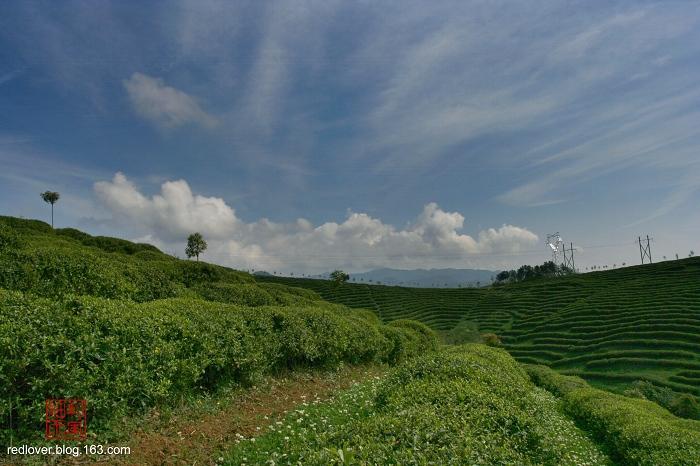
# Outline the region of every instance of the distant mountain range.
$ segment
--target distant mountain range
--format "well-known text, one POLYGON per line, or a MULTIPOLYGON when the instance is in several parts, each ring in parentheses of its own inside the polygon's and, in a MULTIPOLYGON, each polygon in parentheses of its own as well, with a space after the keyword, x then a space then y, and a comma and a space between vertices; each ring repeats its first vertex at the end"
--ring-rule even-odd
MULTIPOLYGON (((411 287, 447 287, 484 286, 491 283, 498 271, 475 269, 420 269, 406 270, 386 268, 382 268, 360 273, 350 273, 350 283, 368 283, 388 285, 397 285, 411 287)), ((329 274, 309 276, 309 278, 327 279, 329 274)))

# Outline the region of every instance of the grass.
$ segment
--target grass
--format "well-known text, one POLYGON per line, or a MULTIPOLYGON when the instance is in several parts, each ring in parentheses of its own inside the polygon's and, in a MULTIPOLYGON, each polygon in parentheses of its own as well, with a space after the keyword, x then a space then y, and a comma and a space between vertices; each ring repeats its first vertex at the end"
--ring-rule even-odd
POLYGON ((508 351, 522 362, 547 365, 577 374, 602 387, 622 391, 634 380, 649 380, 677 391, 700 395, 700 379, 683 375, 700 368, 700 257, 550 279, 543 279, 515 284, 479 289, 423 289, 348 283, 338 287, 329 281, 296 278, 264 277, 260 280, 310 289, 329 301, 352 307, 373 309, 384 321, 405 318, 418 320, 445 334, 447 341, 454 342, 455 329, 468 328, 497 334, 508 351))

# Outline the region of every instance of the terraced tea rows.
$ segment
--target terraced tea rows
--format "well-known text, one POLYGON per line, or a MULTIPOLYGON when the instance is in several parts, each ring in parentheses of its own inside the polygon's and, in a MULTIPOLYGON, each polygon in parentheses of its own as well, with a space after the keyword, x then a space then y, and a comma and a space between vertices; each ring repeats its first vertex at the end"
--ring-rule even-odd
POLYGON ((417 289, 383 286, 347 284, 340 286, 320 280, 269 278, 286 284, 313 289, 325 299, 350 306, 374 309, 386 321, 406 317, 419 320, 439 330, 448 330, 462 320, 477 323, 481 331, 498 333, 510 353, 520 361, 548 365, 565 373, 579 375, 598 385, 620 389, 639 378, 676 390, 700 395, 700 258, 680 260, 547 280, 540 280, 486 289, 417 289))
POLYGON ((325 300, 346 305, 355 308, 373 309, 385 321, 407 318, 421 321, 438 330, 447 330, 455 326, 464 316, 464 310, 474 307, 483 295, 483 290, 443 289, 438 290, 427 288, 409 288, 377 285, 349 284, 337 286, 325 280, 272 277, 256 277, 257 281, 282 283, 313 290, 325 300))

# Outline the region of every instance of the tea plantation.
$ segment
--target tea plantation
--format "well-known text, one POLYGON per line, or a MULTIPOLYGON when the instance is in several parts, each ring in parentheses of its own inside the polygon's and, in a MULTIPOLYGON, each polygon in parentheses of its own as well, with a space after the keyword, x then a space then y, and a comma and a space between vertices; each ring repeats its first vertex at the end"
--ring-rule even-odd
POLYGON ((266 434, 256 438, 244 440, 223 459, 226 464, 301 464, 317 465, 336 464, 414 464, 605 465, 700 465, 700 422, 676 418, 652 402, 633 399, 592 388, 579 378, 562 376, 542 366, 527 367, 532 377, 503 350, 470 343, 416 358, 394 369, 385 379, 361 384, 329 403, 303 405, 269 428, 266 434))
POLYGON ((314 290, 326 300, 353 307, 372 309, 385 321, 401 318, 416 319, 440 331, 472 326, 483 332, 494 332, 501 338, 506 349, 519 361, 547 365, 567 374, 578 375, 599 386, 622 390, 637 380, 647 380, 660 387, 700 395, 700 257, 647 265, 478 289, 420 289, 347 283, 341 286, 322 280, 265 277, 260 279, 314 290))
POLYGON ((403 320, 383 325, 373 313, 323 302, 311 291, 274 284, 257 284, 250 275, 210 264, 179 260, 165 255, 152 246, 135 244, 113 238, 92 237, 75 230, 53 230, 42 222, 0 217, 0 395, 0 445, 42 439, 45 398, 84 398, 89 401, 90 433, 107 441, 121 417, 142 414, 149 408, 175 404, 195 395, 210 392, 227 383, 250 384, 277 370, 301 367, 332 368, 344 363, 384 362, 392 364, 436 348, 437 338, 433 331, 421 323, 403 320))
MULTIPOLYGON (((178 260, 149 245, 51 227, 38 221, 0 216, 0 445, 43 442, 45 398, 87 398, 89 414, 89 444, 119 441, 125 417, 138 418, 150 412, 226 393, 219 388, 257 384, 267 375, 303 368, 333 369, 345 364, 391 364, 387 376, 359 383, 328 401, 301 402, 281 420, 260 426, 255 438, 237 437, 212 463, 241 464, 536 464, 554 465, 661 464, 700 464, 700 421, 678 418, 659 405, 668 388, 695 394, 700 389, 699 364, 700 261, 692 260, 478 290, 415 289, 347 284, 335 286, 326 281, 270 278, 258 281, 248 274, 208 263, 178 260), (439 332, 457 342, 479 332, 497 332, 508 351, 479 344, 439 345, 439 332), (579 374, 597 384, 625 384, 645 378, 624 396, 593 388, 581 378, 559 373, 579 374)), ((667 396, 672 409, 692 414, 697 407, 694 397, 667 396)))

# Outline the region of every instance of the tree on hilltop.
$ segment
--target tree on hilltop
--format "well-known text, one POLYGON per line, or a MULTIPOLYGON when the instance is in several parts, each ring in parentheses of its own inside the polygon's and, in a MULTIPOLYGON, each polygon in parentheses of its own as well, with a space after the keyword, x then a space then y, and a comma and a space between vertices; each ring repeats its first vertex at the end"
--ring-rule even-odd
POLYGON ((188 258, 195 257, 198 262, 199 255, 207 249, 207 243, 201 234, 197 232, 193 233, 194 234, 189 235, 185 252, 188 258))
POLYGON ((58 201, 60 197, 60 193, 50 191, 46 191, 40 194, 40 195, 44 202, 51 204, 51 223, 52 229, 54 226, 54 204, 58 201))
POLYGON ((329 276, 334 283, 338 284, 342 284, 348 281, 350 278, 349 274, 346 273, 340 270, 334 270, 329 276))

